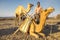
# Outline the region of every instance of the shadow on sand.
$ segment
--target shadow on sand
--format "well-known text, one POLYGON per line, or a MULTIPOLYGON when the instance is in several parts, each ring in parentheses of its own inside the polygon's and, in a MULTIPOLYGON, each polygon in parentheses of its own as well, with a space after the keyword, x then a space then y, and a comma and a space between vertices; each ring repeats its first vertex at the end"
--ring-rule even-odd
POLYGON ((44 29, 43 28, 43 33, 46 34, 47 37, 50 33, 51 32, 51 34, 54 33, 60 32, 60 29, 57 28, 60 28, 58 25, 46 25, 44 29), (50 31, 52 30, 52 32, 50 31), (51 28, 52 26, 52 29, 51 28))
POLYGON ((4 29, 0 29, 0 36, 12 34, 17 28, 18 27, 13 27, 15 28, 4 29))
MULTIPOLYGON (((52 33, 60 32, 60 30, 58 30, 59 26, 56 25, 46 25, 42 32, 47 35, 45 36, 48 36, 50 33, 51 27, 52 26, 52 33)), ((16 27, 8 29, 0 29, 0 36, 7 35, 14 33, 14 31, 18 28, 16 27)))

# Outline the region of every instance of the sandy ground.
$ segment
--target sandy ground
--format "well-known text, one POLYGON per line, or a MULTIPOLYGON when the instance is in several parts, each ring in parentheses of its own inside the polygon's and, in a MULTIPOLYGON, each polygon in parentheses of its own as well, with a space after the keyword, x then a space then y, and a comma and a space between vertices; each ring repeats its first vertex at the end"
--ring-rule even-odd
MULTIPOLYGON (((15 26, 15 20, 13 19, 8 19, 10 20, 5 19, 7 20, 0 19, 0 40, 44 40, 44 39, 40 37, 41 38, 36 38, 32 36, 28 35, 30 34, 25 34, 20 31, 19 31, 14 35, 12 35, 14 32, 18 27, 15 26)), ((57 25, 46 25, 44 29, 43 28, 43 32, 46 36, 47 40, 60 40, 60 26, 57 25), (51 27, 52 26, 52 33, 50 35, 51 27)), ((60 25, 60 24, 59 23, 59 25, 60 25)))

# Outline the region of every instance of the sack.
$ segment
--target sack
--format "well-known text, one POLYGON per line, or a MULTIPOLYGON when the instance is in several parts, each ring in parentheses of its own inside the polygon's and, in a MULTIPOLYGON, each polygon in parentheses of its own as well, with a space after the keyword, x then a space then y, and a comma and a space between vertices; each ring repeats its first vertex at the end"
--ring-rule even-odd
POLYGON ((34 20, 36 24, 39 24, 40 22, 40 18, 39 20, 40 16, 39 14, 35 14, 34 17, 35 20, 34 20))

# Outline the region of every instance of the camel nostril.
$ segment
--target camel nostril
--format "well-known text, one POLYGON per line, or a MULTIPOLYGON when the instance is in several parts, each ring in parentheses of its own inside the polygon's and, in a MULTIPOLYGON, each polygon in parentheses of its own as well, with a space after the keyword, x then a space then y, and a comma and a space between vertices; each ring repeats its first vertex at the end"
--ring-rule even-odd
POLYGON ((27 17, 23 15, 21 18, 21 20, 25 20, 26 18, 27 17))

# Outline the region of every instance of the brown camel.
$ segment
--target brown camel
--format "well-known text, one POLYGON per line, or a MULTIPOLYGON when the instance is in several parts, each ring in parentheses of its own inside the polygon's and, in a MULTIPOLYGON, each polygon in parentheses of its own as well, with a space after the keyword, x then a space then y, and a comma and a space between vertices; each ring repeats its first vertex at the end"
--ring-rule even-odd
POLYGON ((35 23, 34 19, 35 21, 35 19, 30 18, 32 17, 27 16, 27 17, 23 23, 22 22, 22 26, 21 24, 18 29, 14 32, 14 34, 19 30, 23 32, 23 33, 27 33, 28 29, 30 34, 31 35, 37 38, 38 38, 40 34, 43 38, 44 37, 46 36, 42 33, 40 32, 43 30, 45 22, 46 22, 46 17, 47 19, 48 15, 54 11, 54 8, 52 7, 50 7, 44 10, 42 10, 41 14, 40 12, 40 16, 39 20, 40 18, 40 23, 39 24, 35 23), (39 35, 38 36, 38 34, 39 34, 39 35))
POLYGON ((16 19, 15 23, 16 21, 15 25, 18 26, 19 22, 21 22, 22 16, 24 20, 26 17, 23 15, 26 15, 31 9, 33 5, 34 4, 31 4, 29 3, 26 9, 22 6, 18 6, 16 9, 15 14, 16 12, 15 16, 16 14, 16 19))
POLYGON ((37 38, 38 38, 40 34, 43 38, 44 37, 46 36, 42 33, 41 32, 44 27, 45 21, 46 23, 46 17, 47 19, 48 15, 54 11, 54 8, 52 7, 50 7, 44 10, 42 10, 41 14, 40 12, 40 16, 39 20, 40 18, 40 23, 38 24, 33 21, 30 26, 30 32, 29 30, 30 34, 30 35, 35 36, 37 38), (39 35, 38 36, 38 34, 39 34, 39 35))

